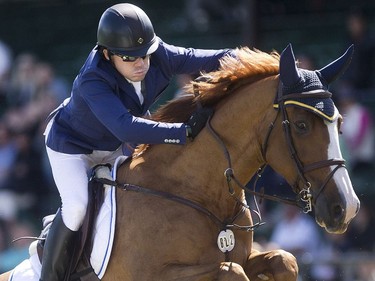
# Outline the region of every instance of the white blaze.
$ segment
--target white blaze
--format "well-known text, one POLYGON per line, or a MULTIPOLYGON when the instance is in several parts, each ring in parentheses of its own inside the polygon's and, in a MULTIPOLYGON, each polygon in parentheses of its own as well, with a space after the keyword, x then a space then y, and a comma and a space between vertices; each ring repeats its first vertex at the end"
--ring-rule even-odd
MULTIPOLYGON (((356 215, 359 202, 359 200, 354 190, 350 179, 347 170, 344 168, 339 168, 334 174, 333 179, 338 187, 340 192, 344 196, 346 205, 346 212, 345 223, 349 223, 352 218, 356 215)), ((339 138, 337 125, 338 121, 332 123, 325 121, 326 125, 327 125, 330 139, 330 142, 328 148, 328 159, 338 158, 342 160, 342 156, 339 143, 339 138)), ((331 166, 332 171, 336 166, 331 166)), ((337 107, 335 110, 337 111, 337 107)))

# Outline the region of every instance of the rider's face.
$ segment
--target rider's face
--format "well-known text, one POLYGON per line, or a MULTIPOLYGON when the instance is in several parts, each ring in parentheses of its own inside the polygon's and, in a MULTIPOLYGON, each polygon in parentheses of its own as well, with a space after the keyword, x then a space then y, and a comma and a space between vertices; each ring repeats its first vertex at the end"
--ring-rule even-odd
MULTIPOLYGON (((116 55, 111 55, 110 58, 114 66, 117 70, 117 71, 123 75, 123 77, 134 82, 142 81, 146 75, 149 69, 150 63, 150 56, 148 55, 144 57, 139 57, 134 61, 123 61, 123 60, 120 56, 116 55)), ((105 52, 105 56, 108 57, 108 53, 105 52)))
POLYGON ((150 61, 149 56, 146 56, 144 59, 140 57, 138 58, 133 62, 129 62, 123 61, 120 57, 116 56, 112 56, 112 59, 117 70, 126 78, 134 82, 142 81, 146 75, 149 69, 150 61))

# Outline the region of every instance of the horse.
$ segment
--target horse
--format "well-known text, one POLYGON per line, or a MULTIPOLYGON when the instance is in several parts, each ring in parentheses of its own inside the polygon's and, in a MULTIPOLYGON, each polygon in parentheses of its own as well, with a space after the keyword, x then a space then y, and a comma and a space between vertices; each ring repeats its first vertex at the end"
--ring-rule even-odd
MULTIPOLYGON (((298 266, 295 257, 282 249, 263 252, 253 249, 253 232, 259 224, 253 218, 245 198, 245 191, 254 192, 258 196, 267 196, 247 189, 245 184, 267 165, 271 167, 286 179, 296 194, 296 198, 292 203, 300 206, 307 213, 313 211, 317 223, 330 233, 344 233, 359 209, 360 203, 353 189, 339 146, 339 134, 342 118, 332 100, 327 85, 336 79, 348 66, 353 50, 352 46, 338 59, 319 70, 309 71, 298 68, 291 44, 280 55, 275 51, 268 53, 246 47, 237 48, 235 56, 223 57, 219 70, 202 74, 201 79, 193 81, 185 88, 186 96, 170 101, 154 113, 153 120, 169 122, 186 122, 194 110, 207 107, 213 108, 214 112, 204 128, 196 138, 185 145, 176 145, 170 140, 166 140, 166 144, 139 146, 131 159, 120 166, 117 171, 117 189, 116 193, 117 209, 115 238, 110 260, 103 280, 164 280, 196 281, 200 280, 241 281, 261 281, 265 280, 288 281, 298 280, 298 266)), ((7 280, 8 272, 0 280, 7 280)))

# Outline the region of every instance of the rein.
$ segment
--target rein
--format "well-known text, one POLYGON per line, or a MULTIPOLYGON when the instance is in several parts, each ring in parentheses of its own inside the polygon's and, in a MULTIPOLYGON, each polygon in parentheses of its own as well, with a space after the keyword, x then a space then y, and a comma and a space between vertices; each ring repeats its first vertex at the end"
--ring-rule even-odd
POLYGON ((179 203, 194 209, 205 215, 213 221, 221 230, 226 229, 236 229, 245 231, 249 232, 254 230, 259 224, 248 226, 241 226, 234 223, 234 222, 239 216, 243 214, 245 210, 244 206, 233 216, 229 219, 222 220, 210 211, 201 205, 195 202, 185 198, 166 192, 156 190, 132 184, 123 183, 118 183, 117 181, 111 180, 104 178, 99 178, 95 176, 92 179, 103 184, 113 186, 120 189, 124 191, 130 191, 147 194, 155 196, 179 203))

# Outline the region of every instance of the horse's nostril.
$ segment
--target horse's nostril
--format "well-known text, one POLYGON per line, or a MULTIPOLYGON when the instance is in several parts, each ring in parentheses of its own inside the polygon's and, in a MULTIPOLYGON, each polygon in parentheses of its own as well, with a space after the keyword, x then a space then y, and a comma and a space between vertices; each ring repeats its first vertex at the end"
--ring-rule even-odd
POLYGON ((337 219, 341 219, 342 215, 343 217, 344 211, 344 207, 343 209, 341 205, 335 205, 333 208, 333 217, 337 219))

